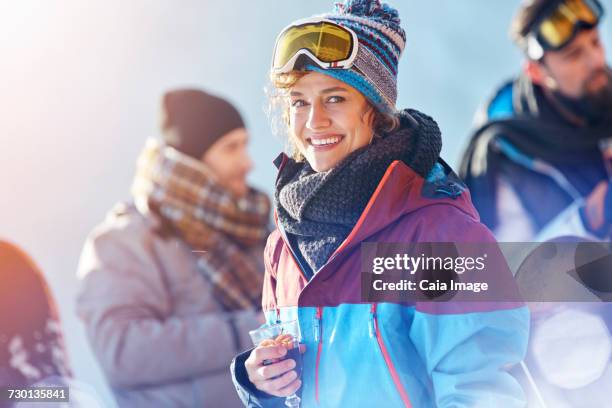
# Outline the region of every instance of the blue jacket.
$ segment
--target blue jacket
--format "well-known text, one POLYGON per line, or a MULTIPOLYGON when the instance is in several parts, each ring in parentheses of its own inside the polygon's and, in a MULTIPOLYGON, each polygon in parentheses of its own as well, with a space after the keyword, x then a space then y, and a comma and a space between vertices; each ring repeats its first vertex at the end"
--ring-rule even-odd
MULTIPOLYGON (((306 351, 303 356, 302 407, 502 407, 507 408, 524 406, 523 392, 517 382, 506 372, 507 368, 521 361, 526 349, 529 321, 528 311, 522 304, 477 302, 473 304, 433 303, 396 304, 392 302, 368 303, 361 301, 361 242, 463 242, 496 243, 491 233, 481 224, 465 189, 453 173, 439 164, 434 169, 431 179, 425 180, 401 162, 394 162, 389 168, 353 230, 324 266, 309 281, 301 266, 299 253, 288 244, 280 228, 270 235, 265 253, 266 273, 262 305, 269 323, 298 319, 306 351)), ((235 384, 244 403, 250 407, 283 407, 283 399, 269 396, 255 389, 248 379, 244 367, 247 352, 235 358, 232 367, 235 384)))

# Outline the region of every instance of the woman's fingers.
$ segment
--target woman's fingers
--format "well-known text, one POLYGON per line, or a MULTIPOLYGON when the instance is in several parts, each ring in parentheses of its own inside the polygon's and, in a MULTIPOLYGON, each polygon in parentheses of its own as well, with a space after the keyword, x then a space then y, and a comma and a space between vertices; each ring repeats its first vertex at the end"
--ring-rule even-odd
POLYGON ((300 388, 301 384, 302 384, 300 379, 295 379, 294 381, 287 386, 283 388, 278 391, 276 396, 281 397, 287 397, 295 393, 300 388))
POLYGON ((285 348, 281 346, 275 347, 265 347, 259 346, 252 350, 249 356, 245 362, 245 366, 250 378, 251 378, 255 371, 267 361, 272 361, 272 362, 285 356, 287 352, 285 348))
POLYGON ((267 380, 275 376, 282 374, 295 366, 295 362, 292 360, 278 361, 286 355, 287 351, 284 347, 280 346, 268 347, 259 346, 253 350, 245 362, 245 367, 250 381, 255 384, 259 382, 267 380))
MULTIPOLYGON (((280 397, 285 397, 293 394, 300 388, 301 384, 298 374, 294 369, 296 366, 296 361, 292 359, 283 359, 287 353, 287 349, 282 346, 259 346, 252 351, 245 364, 249 379, 258 389, 275 396, 280 397)), ((300 345, 300 352, 305 353, 305 345, 300 345)))
POLYGON ((268 380, 281 375, 294 368, 295 368, 296 364, 293 359, 287 359, 269 365, 261 366, 256 370, 258 377, 257 379, 264 380, 268 380))
POLYGON ((262 365, 265 360, 272 360, 282 358, 286 355, 287 351, 285 347, 281 346, 275 346, 261 347, 262 346, 255 348, 251 354, 255 361, 256 365, 262 365))
POLYGON ((257 388, 271 395, 279 397, 285 397, 290 395, 297 391, 301 385, 301 383, 297 373, 293 370, 288 372, 277 378, 260 382, 255 384, 257 388))
POLYGON ((261 382, 261 386, 269 391, 267 392, 278 392, 289 385, 297 379, 297 373, 293 370, 289 370, 291 371, 286 372, 280 376, 275 378, 266 380, 261 382))

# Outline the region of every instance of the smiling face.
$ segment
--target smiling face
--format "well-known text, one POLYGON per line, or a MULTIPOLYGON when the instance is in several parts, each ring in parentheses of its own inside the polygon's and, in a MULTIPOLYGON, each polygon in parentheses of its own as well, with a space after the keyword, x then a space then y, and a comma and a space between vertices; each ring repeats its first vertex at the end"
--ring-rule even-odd
POLYGON ((372 126, 374 114, 374 110, 361 93, 343 82, 317 72, 310 72, 299 79, 290 89, 289 127, 291 135, 299 151, 315 171, 320 172, 326 171, 334 167, 352 152, 370 143, 373 136, 372 126))

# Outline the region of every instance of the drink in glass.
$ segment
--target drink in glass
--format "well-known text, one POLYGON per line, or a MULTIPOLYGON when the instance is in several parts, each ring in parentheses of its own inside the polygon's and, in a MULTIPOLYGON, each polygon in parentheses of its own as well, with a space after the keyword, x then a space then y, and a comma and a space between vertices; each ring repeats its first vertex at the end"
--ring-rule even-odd
MULTIPOLYGON (((296 320, 264 326, 260 328, 249 332, 251 338, 255 346, 272 347, 281 345, 286 348, 287 353, 283 359, 269 360, 265 360, 262 364, 267 365, 289 358, 295 361, 295 370, 299 378, 302 371, 302 357, 299 348, 299 344, 300 334, 298 320, 296 320)), ((292 408, 298 408, 300 403, 300 399, 295 393, 285 399, 285 406, 292 408)))

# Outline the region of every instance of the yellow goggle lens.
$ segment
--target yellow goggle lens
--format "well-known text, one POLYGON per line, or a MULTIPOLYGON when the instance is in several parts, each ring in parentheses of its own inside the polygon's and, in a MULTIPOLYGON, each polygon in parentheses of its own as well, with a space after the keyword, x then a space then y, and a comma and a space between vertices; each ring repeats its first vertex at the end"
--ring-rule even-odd
POLYGON ((323 62, 329 63, 342 61, 348 59, 351 54, 353 44, 351 33, 345 29, 337 25, 326 22, 321 22, 317 23, 309 23, 302 25, 291 27, 282 34, 277 42, 274 59, 273 67, 278 69, 282 67, 301 50, 307 50, 311 53, 318 59, 323 62))
POLYGON ((580 0, 566 0, 564 4, 576 17, 576 20, 579 20, 589 24, 594 24, 598 21, 598 17, 593 10, 593 9, 588 6, 584 1, 580 0))
POLYGON ((589 24, 596 24, 598 20, 598 15, 582 0, 565 0, 553 11, 551 15, 542 21, 539 30, 540 35, 554 48, 559 47, 570 39, 574 33, 576 24, 580 21, 589 24))
POLYGON ((568 40, 572 35, 574 30, 575 22, 566 18, 555 16, 551 16, 542 22, 540 28, 540 35, 553 47, 558 47, 568 40))

